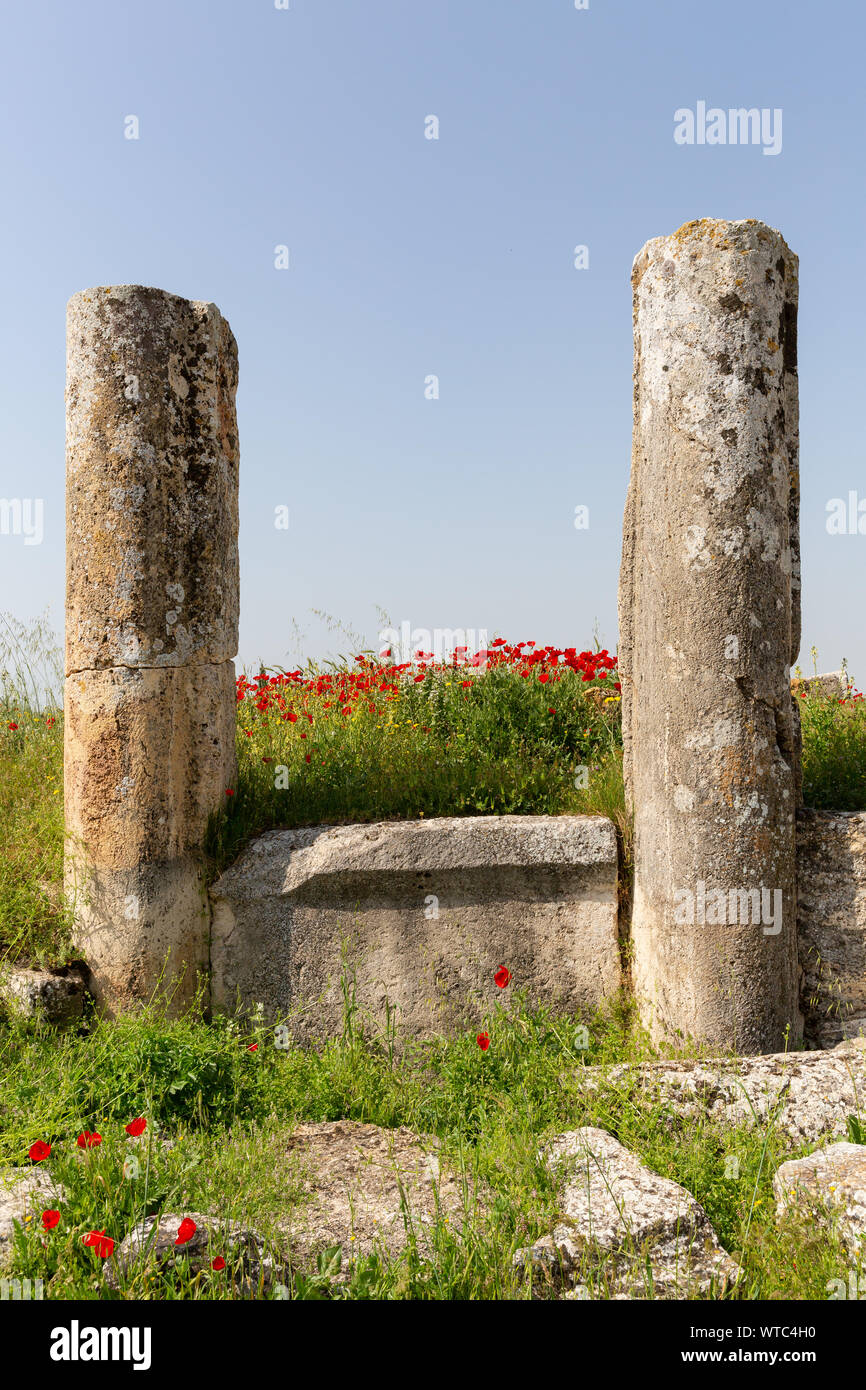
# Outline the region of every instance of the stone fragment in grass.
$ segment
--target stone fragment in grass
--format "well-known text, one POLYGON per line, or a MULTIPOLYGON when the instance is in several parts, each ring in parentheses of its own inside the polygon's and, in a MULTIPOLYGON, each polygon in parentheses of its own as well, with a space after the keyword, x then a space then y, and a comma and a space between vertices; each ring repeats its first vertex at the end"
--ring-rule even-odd
POLYGON ((809 693, 831 700, 838 700, 846 697, 851 687, 851 682, 846 672, 841 669, 835 672, 819 674, 811 677, 800 677, 792 679, 791 684, 792 693, 796 696, 809 693))
POLYGON ((405 1127, 391 1129, 343 1120, 299 1125, 290 1139, 290 1150, 304 1170, 306 1198, 283 1227, 291 1244, 293 1259, 306 1268, 314 1264, 316 1254, 339 1245, 343 1250, 341 1277, 346 1277, 354 1261, 378 1252, 385 1260, 396 1257, 407 1247, 413 1231, 421 1257, 432 1255, 433 1229, 439 1219, 446 1229, 460 1230, 466 1217, 462 1184, 458 1176, 441 1170, 436 1138, 422 1137, 405 1127))
POLYGON ((530 1266, 536 1295, 546 1287, 584 1297, 624 1299, 687 1299, 709 1294, 721 1294, 736 1279, 740 1267, 722 1250, 707 1214, 691 1193, 676 1183, 654 1173, 605 1130, 589 1127, 557 1135, 542 1151, 543 1160, 562 1182, 559 1207, 563 1220, 550 1235, 515 1253, 514 1266, 522 1272, 530 1266))
POLYGON ((49 1207, 56 1208, 65 1198, 65 1192, 61 1186, 56 1185, 49 1170, 35 1167, 19 1167, 0 1170, 0 1267, 11 1257, 15 1221, 23 1223, 28 1213, 34 1223, 39 1224, 41 1211, 49 1207))
POLYGON ((267 1253, 264 1239, 260 1234, 239 1224, 196 1212, 178 1214, 168 1213, 139 1222, 125 1237, 105 1266, 105 1276, 110 1288, 121 1288, 143 1271, 149 1270, 165 1276, 188 1260, 190 1275, 194 1277, 204 1272, 216 1279, 232 1279, 237 1292, 246 1297, 266 1296, 273 1292, 275 1284, 289 1278, 288 1270, 276 1269, 273 1257, 267 1253), (196 1228, 191 1238, 181 1245, 175 1244, 182 1222, 191 1218, 196 1228), (211 1270, 212 1261, 220 1255, 226 1260, 226 1269, 218 1273, 211 1270))
POLYGON ((32 969, 15 969, 0 980, 0 998, 6 1004, 30 1017, 41 1017, 53 1024, 61 1025, 72 1022, 82 1016, 86 991, 84 977, 77 971, 60 972, 32 969))
POLYGON ((774 1176, 773 1187, 777 1202, 777 1216, 790 1210, 801 1211, 812 1216, 829 1217, 851 1257, 866 1256, 866 1146, 839 1141, 804 1157, 783 1163, 774 1176))
POLYGON ((866 1038, 853 1038, 828 1051, 792 1052, 749 1057, 667 1061, 586 1068, 585 1084, 591 1092, 612 1087, 645 1104, 663 1104, 667 1109, 670 1124, 675 1125, 702 1118, 722 1121, 725 1125, 773 1123, 791 1143, 818 1143, 822 1140, 847 1137, 849 1114, 863 1116, 866 1099, 866 1038))

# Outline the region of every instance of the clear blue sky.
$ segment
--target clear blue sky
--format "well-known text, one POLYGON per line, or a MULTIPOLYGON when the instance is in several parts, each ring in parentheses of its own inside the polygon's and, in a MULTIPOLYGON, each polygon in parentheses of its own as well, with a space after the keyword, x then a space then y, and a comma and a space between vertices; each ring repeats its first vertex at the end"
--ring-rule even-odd
POLYGON ((278 663, 346 648, 309 611, 321 608, 376 644, 379 606, 416 628, 473 628, 562 645, 589 645, 596 619, 603 646, 616 647, 616 591, 631 434, 631 260, 644 242, 696 217, 757 217, 780 229, 801 260, 800 355, 804 651, 816 643, 824 670, 848 656, 854 675, 866 680, 863 584, 866 537, 826 533, 827 501, 866 491, 862 413, 864 370, 864 183, 862 68, 866 23, 857 4, 795 0, 592 0, 586 12, 565 0, 293 0, 284 11, 269 0, 46 0, 4 8, 1 97, 3 164, 0 496, 44 498, 44 543, 0 535, 0 606, 26 618, 47 606, 62 625, 64 552, 64 317, 67 298, 86 286, 135 281, 217 304, 230 321, 241 349, 241 662, 278 663), (783 109, 783 149, 775 158, 752 146, 678 146, 673 139, 675 110, 709 104, 783 109), (274 507, 290 506, 290 530, 274 529, 274 507), (589 246, 589 269, 573 269, 574 245, 589 246), (289 246, 290 270, 274 269, 276 245, 289 246), (589 530, 574 530, 575 506, 589 506, 589 530), (440 400, 424 399, 427 375, 440 377, 440 400), (139 117, 140 139, 124 139, 124 117, 139 117), (439 117, 439 141, 425 139, 425 117, 439 117))

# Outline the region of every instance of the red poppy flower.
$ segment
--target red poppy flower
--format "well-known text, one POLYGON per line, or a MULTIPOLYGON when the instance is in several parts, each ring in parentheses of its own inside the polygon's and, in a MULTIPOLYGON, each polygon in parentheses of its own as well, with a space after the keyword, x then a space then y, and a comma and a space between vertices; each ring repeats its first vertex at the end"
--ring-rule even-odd
POLYGON ((494 978, 496 985, 500 988, 505 988, 511 982, 512 976, 510 970, 503 965, 498 968, 495 974, 494 978))
POLYGON ((56 1227, 60 1220, 60 1213, 58 1210, 48 1209, 42 1212, 42 1225, 45 1230, 50 1230, 56 1227))
POLYGON ((551 715, 555 715, 556 713, 556 709, 554 708, 549 708, 547 712, 551 715))
POLYGON ((226 1265, 225 1259, 221 1256, 216 1256, 212 1262, 211 1267, 214 1271, 219 1272, 225 1269, 226 1265))
POLYGON ((479 1047, 483 1052, 487 1051, 490 1045, 489 1035, 486 1033, 479 1033, 476 1040, 479 1047))
POLYGON ((234 790, 230 788, 225 790, 225 795, 229 797, 233 796, 234 794, 234 790))
POLYGON ((46 1159, 50 1155, 51 1149, 51 1145, 42 1141, 38 1141, 31 1146, 28 1152, 30 1159, 34 1162, 40 1162, 46 1159))
POLYGON ((85 1130, 77 1139, 77 1146, 82 1149, 96 1147, 101 1144, 102 1138, 98 1133, 85 1130))
POLYGON ((311 761, 311 756, 309 753, 305 755, 305 761, 308 763, 312 762, 311 761))
POLYGON ((9 722, 7 726, 9 730, 14 731, 18 730, 18 724, 15 722, 9 722))
POLYGON ((100 1231, 93 1230, 87 1233, 82 1239, 85 1245, 93 1248, 98 1256, 102 1259, 110 1257, 114 1248, 115 1241, 106 1235, 104 1230, 100 1231))
POLYGON ((46 726, 50 728, 54 725, 55 721, 55 717, 51 717, 46 720, 46 726))
POLYGON ((258 1044, 254 1043, 248 1047, 247 1051, 253 1052, 258 1049, 258 1044))
POLYGON ((184 1218, 180 1224, 174 1245, 180 1245, 188 1243, 197 1229, 196 1224, 191 1218, 184 1218))
POLYGON ((549 674, 545 672, 539 673, 539 681, 542 683, 546 683, 549 679, 549 674))
POLYGON ((140 1117, 133 1120, 125 1126, 126 1132, 133 1137, 139 1137, 144 1131, 147 1124, 146 1118, 140 1117))

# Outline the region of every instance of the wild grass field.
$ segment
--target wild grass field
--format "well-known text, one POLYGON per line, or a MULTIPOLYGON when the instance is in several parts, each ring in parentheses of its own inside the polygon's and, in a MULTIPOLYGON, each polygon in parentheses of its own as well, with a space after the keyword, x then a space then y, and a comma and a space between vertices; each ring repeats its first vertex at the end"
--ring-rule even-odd
MULTIPOLYGON (((763 1124, 735 1127, 706 1119, 682 1124, 660 1103, 641 1102, 612 1080, 588 1088, 586 1068, 656 1056, 624 997, 586 1020, 589 1048, 575 1046, 575 1019, 527 1006, 516 980, 483 1024, 490 1045, 483 1051, 474 1034, 393 1048, 359 1028, 348 1010, 343 1036, 311 1049, 275 1049, 271 1032, 193 1011, 172 1021, 155 1004, 113 1022, 89 1015, 66 1033, 13 1016, 0 1017, 0 1167, 42 1165, 65 1187, 56 1215, 26 1223, 15 1236, 11 1274, 43 1280, 50 1298, 232 1298, 225 1270, 192 1275, 181 1260, 170 1280, 136 1275, 112 1293, 101 1278, 106 1251, 140 1217, 160 1211, 209 1210, 276 1237, 278 1220, 300 1196, 297 1174, 286 1160, 285 1136, 301 1120, 353 1119, 437 1135, 445 1160, 486 1196, 461 1234, 440 1221, 426 1256, 411 1239, 401 1259, 361 1261, 348 1284, 337 1284, 326 1269, 291 1286, 296 1298, 478 1299, 530 1297, 511 1265, 512 1253, 554 1225, 557 1197, 536 1152, 544 1136, 590 1123, 607 1129, 660 1173, 681 1183, 703 1203, 722 1243, 744 1267, 735 1299, 825 1298, 828 1280, 845 1276, 851 1264, 834 1237, 811 1222, 775 1218, 770 1178, 781 1159, 795 1153, 771 1116, 763 1124), (134 1120, 147 1121, 136 1150, 142 1161, 139 1178, 125 1176, 134 1120)), ((600 812, 613 816, 627 852, 616 661, 609 653, 497 642, 484 666, 424 657, 402 669, 369 653, 330 666, 250 674, 238 680, 238 778, 213 826, 209 848, 214 872, 253 834, 276 825, 458 814, 600 812)), ((5 961, 60 963, 74 950, 71 924, 62 901, 62 724, 55 647, 44 624, 27 630, 6 619, 0 649, 0 953, 5 961)), ((807 805, 866 809, 866 710, 854 691, 842 704, 811 691, 801 703, 807 805)), ((851 1116, 852 1136, 866 1132, 866 1112, 851 1116)))
MULTIPOLYGON (((740 1299, 826 1299, 829 1281, 848 1278, 853 1262, 829 1231, 801 1218, 775 1218, 771 1174, 793 1152, 773 1120, 753 1126, 680 1118, 665 1104, 637 1101, 622 1081, 586 1086, 586 1066, 649 1058, 655 1055, 622 1002, 586 1019, 590 1048, 575 1048, 575 1019, 525 1007, 518 993, 484 1020, 490 1046, 482 1052, 474 1035, 411 1045, 398 1054, 352 1030, 316 1049, 274 1049, 271 1030, 243 1033, 229 1019, 168 1021, 154 1007, 116 1022, 92 1021, 86 1032, 58 1036, 31 1024, 7 1023, 0 1034, 0 1073, 3 1077, 0 1165, 29 1165, 28 1152, 64 1186, 64 1200, 46 1199, 50 1228, 36 1215, 15 1237, 11 1274, 42 1281, 48 1298, 230 1298, 236 1295, 225 1271, 190 1272, 181 1257, 169 1277, 137 1273, 110 1291, 103 1282, 103 1261, 126 1231, 147 1214, 206 1211, 256 1229, 279 1250, 279 1224, 303 1199, 301 1173, 293 1166, 286 1141, 295 1123, 307 1120, 350 1119, 439 1136, 442 1159, 469 1190, 468 1219, 459 1233, 444 1218, 435 1224, 426 1253, 411 1239, 400 1257, 359 1260, 347 1284, 339 1284, 327 1271, 293 1280, 290 1295, 301 1299, 529 1299, 531 1289, 512 1267, 513 1252, 551 1229, 557 1218, 556 1191, 536 1152, 544 1136, 591 1124, 612 1133, 658 1173, 682 1183, 703 1204, 724 1248, 735 1255, 744 1272, 731 1296, 740 1299), (147 1128, 133 1147, 125 1127, 143 1119, 147 1128), (133 1152, 141 1166, 134 1180, 123 1167, 133 1152)), ((866 1112, 851 1118, 866 1129, 866 1112)))

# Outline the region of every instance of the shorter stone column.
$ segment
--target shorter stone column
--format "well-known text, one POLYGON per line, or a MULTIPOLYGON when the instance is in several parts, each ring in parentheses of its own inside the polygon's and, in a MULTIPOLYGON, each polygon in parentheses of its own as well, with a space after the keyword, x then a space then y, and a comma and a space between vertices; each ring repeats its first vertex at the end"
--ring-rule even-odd
POLYGON ((209 963, 209 912, 200 855, 209 817, 220 809, 236 779, 234 657, 237 651, 238 589, 237 519, 238 444, 235 408, 237 353, 233 334, 217 308, 137 285, 84 290, 69 303, 67 325, 67 565, 65 732, 66 882, 74 907, 78 939, 90 966, 95 995, 108 1012, 151 996, 158 986, 179 1007, 191 997, 209 963))

